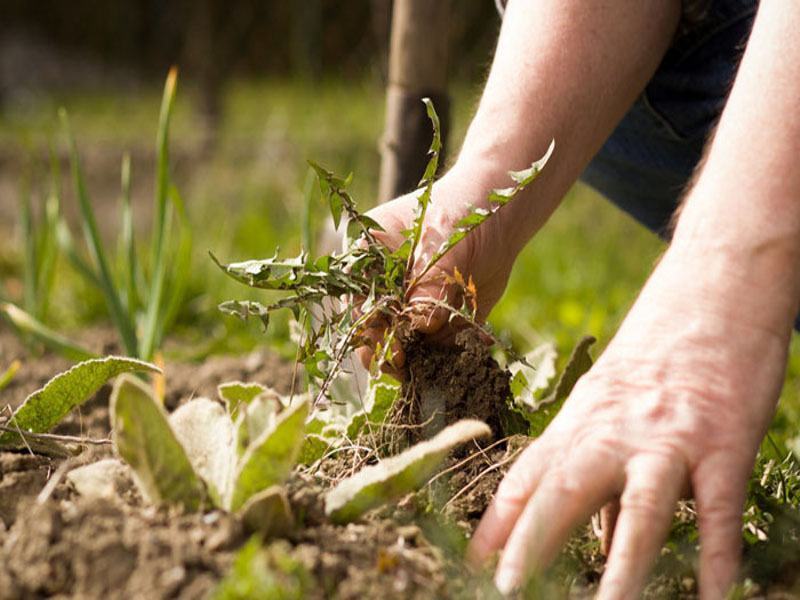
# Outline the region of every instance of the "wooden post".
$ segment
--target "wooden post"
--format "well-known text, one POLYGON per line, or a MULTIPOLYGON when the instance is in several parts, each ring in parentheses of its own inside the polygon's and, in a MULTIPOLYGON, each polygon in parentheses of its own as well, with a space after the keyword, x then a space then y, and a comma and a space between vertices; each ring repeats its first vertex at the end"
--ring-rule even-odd
POLYGON ((385 129, 381 144, 381 166, 378 199, 382 202, 415 189, 423 173, 427 160, 427 150, 431 141, 432 129, 421 99, 427 96, 431 98, 440 117, 444 140, 449 127, 449 99, 446 85, 450 0, 394 0, 390 45, 389 68, 386 107, 385 129))

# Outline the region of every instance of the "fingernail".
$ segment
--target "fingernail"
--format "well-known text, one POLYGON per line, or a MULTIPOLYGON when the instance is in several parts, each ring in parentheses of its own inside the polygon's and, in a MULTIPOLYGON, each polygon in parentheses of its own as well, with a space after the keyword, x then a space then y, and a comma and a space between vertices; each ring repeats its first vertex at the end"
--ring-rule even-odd
POLYGON ((495 584, 497 588, 502 594, 507 595, 513 592, 518 585, 518 580, 515 572, 510 569, 499 569, 495 576, 495 584))

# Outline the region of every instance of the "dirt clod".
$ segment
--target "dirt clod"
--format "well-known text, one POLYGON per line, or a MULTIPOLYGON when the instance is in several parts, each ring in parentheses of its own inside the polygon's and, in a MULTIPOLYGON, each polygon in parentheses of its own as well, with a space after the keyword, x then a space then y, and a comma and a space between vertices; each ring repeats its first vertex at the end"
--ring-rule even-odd
POLYGON ((418 423, 435 422, 434 430, 464 418, 474 418, 486 422, 496 435, 500 430, 499 410, 510 396, 510 374, 501 368, 491 355, 489 347, 485 344, 477 330, 469 328, 457 333, 454 346, 435 345, 420 339, 412 340, 405 349, 409 378, 406 390, 416 397, 418 423))

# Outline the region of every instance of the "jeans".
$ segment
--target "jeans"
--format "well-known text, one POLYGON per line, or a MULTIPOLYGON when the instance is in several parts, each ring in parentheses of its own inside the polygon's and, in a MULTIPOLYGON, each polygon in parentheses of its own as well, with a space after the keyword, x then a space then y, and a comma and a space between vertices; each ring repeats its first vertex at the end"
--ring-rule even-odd
POLYGON ((670 234, 670 222, 684 190, 701 158, 705 143, 723 108, 751 28, 758 0, 712 0, 702 18, 691 23, 682 23, 672 44, 646 88, 583 173, 581 179, 650 229, 666 239, 670 234))
MULTIPOLYGON (((701 158, 705 144, 723 109, 753 22, 759 0, 711 0, 702 19, 689 23, 682 23, 671 46, 644 91, 582 174, 581 179, 662 238, 668 240, 671 233, 671 221, 684 191, 701 158)), ((800 315, 795 322, 795 330, 800 331, 800 315)))

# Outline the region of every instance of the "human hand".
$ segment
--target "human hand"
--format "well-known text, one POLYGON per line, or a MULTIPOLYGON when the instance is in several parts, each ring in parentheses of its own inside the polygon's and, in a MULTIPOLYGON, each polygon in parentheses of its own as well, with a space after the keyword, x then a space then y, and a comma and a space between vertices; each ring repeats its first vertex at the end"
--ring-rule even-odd
MULTIPOLYGON (((459 324, 449 322, 450 312, 440 306, 444 303, 456 307, 461 303, 461 287, 451 282, 454 273, 457 269, 467 282, 472 277, 476 290, 477 309, 476 320, 482 323, 501 296, 506 286, 516 253, 500 242, 505 239, 499 213, 489 219, 460 242, 422 277, 410 291, 409 301, 416 309, 412 327, 437 343, 451 343, 459 324)), ((468 214, 471 207, 485 205, 490 186, 482 184, 473 177, 465 177, 454 168, 434 184, 432 195, 413 262, 411 280, 420 273, 433 254, 450 235, 460 220, 468 214)), ((403 231, 411 228, 417 205, 417 192, 413 192, 379 206, 367 213, 386 230, 373 235, 393 251, 404 242, 403 231)), ((369 344, 356 351, 365 367, 369 366, 375 346, 383 341, 386 322, 376 318, 364 334, 369 344)), ((393 353, 392 365, 399 370, 405 363, 401 348, 396 348, 393 353)))
POLYGON ((494 551, 503 550, 494 579, 499 589, 506 593, 522 585, 529 574, 546 569, 575 527, 607 503, 619 499, 620 510, 599 592, 599 598, 638 598, 669 529, 677 500, 691 490, 697 503, 700 537, 700 590, 703 598, 722 598, 736 577, 740 558, 742 514, 746 485, 761 440, 769 424, 782 383, 791 325, 777 327, 745 289, 735 270, 691 259, 671 249, 661 262, 614 339, 589 373, 581 379, 551 426, 525 450, 504 479, 471 541, 468 556, 473 565, 484 563, 494 551))

